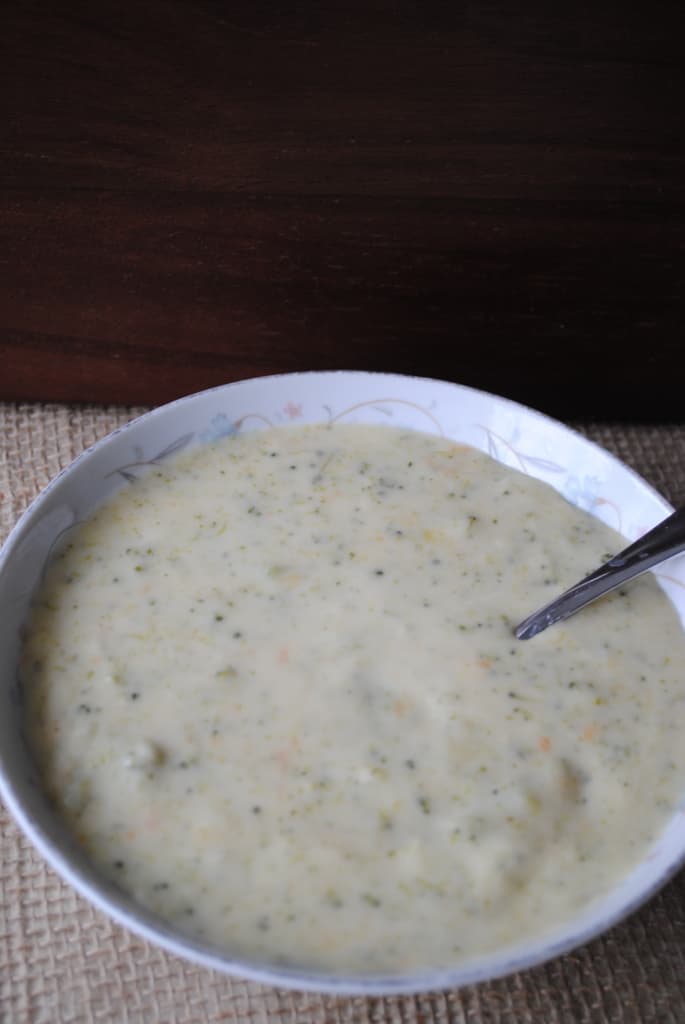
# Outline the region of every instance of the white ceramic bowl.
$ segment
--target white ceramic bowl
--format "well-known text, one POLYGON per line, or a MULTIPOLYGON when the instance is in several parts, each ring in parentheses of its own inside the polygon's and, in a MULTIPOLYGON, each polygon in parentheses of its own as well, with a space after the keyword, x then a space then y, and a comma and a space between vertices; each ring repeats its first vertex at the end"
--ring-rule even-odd
MULTIPOLYGON (((504 463, 547 482, 573 502, 632 539, 666 516, 671 507, 644 481, 608 453, 557 422, 511 401, 451 383, 402 376, 351 372, 325 372, 276 376, 238 382, 186 397, 148 413, 88 449, 51 482, 20 519, 0 555, 0 794, 23 830, 55 870, 89 900, 120 923, 170 951, 210 967, 271 984, 342 994, 384 994, 437 989, 490 979, 549 959, 591 939, 637 907, 673 875, 685 857, 685 813, 676 812, 643 862, 604 897, 543 940, 529 940, 508 949, 479 956, 452 969, 386 977, 337 976, 251 962, 183 936, 98 876, 48 807, 24 741, 17 667, 21 629, 32 595, 52 548, 64 532, 87 516, 129 477, 183 449, 235 431, 293 422, 346 421, 389 423, 437 433, 480 448, 504 463)), ((671 561, 662 583, 685 625, 685 557, 671 561)))

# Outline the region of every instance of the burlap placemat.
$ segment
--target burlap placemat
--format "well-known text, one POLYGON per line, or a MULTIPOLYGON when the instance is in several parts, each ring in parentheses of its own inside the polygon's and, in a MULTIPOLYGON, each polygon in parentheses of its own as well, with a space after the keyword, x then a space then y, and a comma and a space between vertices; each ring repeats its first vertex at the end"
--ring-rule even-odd
MULTIPOLYGON (((59 1022, 173 1022, 199 1024, 217 1021, 318 1024, 377 1022, 399 1024, 450 1021, 466 1024, 585 1024, 685 1023, 685 872, 633 917, 590 945, 540 968, 493 983, 414 998, 364 999, 325 998, 284 992, 233 979, 193 966, 154 948, 117 927, 78 897, 44 865, 0 806, 0 1021, 36 1024, 59 1022)), ((140 410, 0 405, 0 540, 31 498, 81 450, 140 410)), ((628 462, 674 503, 685 503, 685 427, 635 427, 588 424, 580 429, 628 462)))

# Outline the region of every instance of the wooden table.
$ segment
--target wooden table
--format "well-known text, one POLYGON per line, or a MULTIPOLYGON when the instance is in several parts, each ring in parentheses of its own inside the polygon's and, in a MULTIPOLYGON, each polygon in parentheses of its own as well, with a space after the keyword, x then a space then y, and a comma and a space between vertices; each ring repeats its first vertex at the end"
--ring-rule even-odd
POLYGON ((2 13, 5 114, 1 184, 0 399, 157 402, 228 379, 303 368, 354 367, 442 376, 509 395, 560 415, 662 420, 681 416, 682 379, 673 369, 681 349, 685 290, 684 11, 680 0, 652 6, 578 0, 560 7, 542 0, 424 3, 413 0, 305 3, 146 0, 141 3, 9 0, 2 13))

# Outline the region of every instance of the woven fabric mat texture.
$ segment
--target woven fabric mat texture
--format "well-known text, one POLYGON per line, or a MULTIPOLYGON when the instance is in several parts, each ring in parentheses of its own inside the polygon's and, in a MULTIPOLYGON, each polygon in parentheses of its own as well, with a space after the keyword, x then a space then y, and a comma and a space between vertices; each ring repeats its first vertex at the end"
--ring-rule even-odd
MULTIPOLYGON (((119 928, 75 894, 43 863, 0 805, 0 1022, 35 1024, 87 1022, 208 1024, 220 1020, 256 1024, 425 1024, 448 1021, 458 1024, 643 1024, 685 1024, 685 871, 641 910, 601 938, 567 956, 527 972, 488 984, 421 996, 380 999, 329 998, 281 991, 234 979, 189 964, 159 950, 119 928)), ((87 446, 141 411, 132 409, 0 404, 0 541, 28 503, 49 480, 87 446)), ((576 424, 579 429, 629 463, 674 504, 685 503, 685 427, 576 424)))

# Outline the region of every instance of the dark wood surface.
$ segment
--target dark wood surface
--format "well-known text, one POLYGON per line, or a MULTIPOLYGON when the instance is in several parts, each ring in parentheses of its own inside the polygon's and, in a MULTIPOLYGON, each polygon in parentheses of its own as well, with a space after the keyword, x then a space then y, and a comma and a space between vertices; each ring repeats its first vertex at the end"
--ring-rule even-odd
POLYGON ((440 376, 507 394, 558 415, 683 420, 683 380, 679 369, 685 307, 685 83, 682 2, 632 5, 578 0, 561 6, 540 0, 433 3, 414 0, 300 3, 143 0, 139 4, 11 1, 1 11, 3 93, 0 243, 0 399, 155 402, 238 377, 307 368, 372 368, 440 376))

